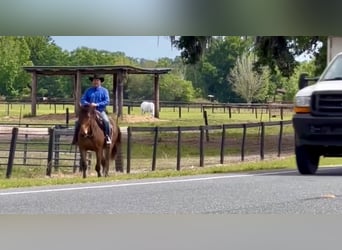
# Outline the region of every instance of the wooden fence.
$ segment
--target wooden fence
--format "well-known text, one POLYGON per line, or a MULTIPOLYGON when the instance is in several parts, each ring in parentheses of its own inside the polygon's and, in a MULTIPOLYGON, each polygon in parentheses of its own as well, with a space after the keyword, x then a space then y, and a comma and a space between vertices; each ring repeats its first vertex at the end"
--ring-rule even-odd
MULTIPOLYGON (((7 165, 6 178, 10 178, 13 166, 26 166, 30 167, 41 166, 47 166, 47 175, 50 175, 52 167, 56 168, 63 167, 72 167, 74 172, 76 171, 79 164, 80 156, 76 147, 70 145, 70 139, 73 134, 74 129, 65 127, 60 125, 48 128, 46 127, 31 127, 27 124, 23 127, 19 127, 1 126, 0 135, 1 139, 0 144, 0 165, 7 165)), ((91 154, 88 154, 88 163, 91 164, 91 154)))
MULTIPOLYGON (((165 132, 174 133, 174 140, 168 141, 165 143, 173 145, 176 149, 175 170, 181 170, 181 160, 186 157, 182 157, 182 148, 184 141, 182 138, 186 133, 191 133, 192 140, 198 133, 198 144, 189 144, 189 147, 197 147, 198 151, 198 166, 203 167, 205 164, 205 154, 206 146, 210 147, 209 142, 213 140, 212 144, 216 144, 218 149, 217 155, 218 155, 216 164, 225 164, 225 159, 231 156, 239 156, 240 161, 244 161, 247 153, 246 148, 247 130, 253 128, 258 130, 258 132, 254 138, 258 148, 257 153, 262 161, 265 157, 265 153, 271 153, 271 152, 265 152, 265 139, 271 137, 264 132, 267 127, 278 127, 278 133, 272 137, 272 143, 276 142, 276 145, 271 145, 272 153, 275 153, 279 157, 283 151, 283 147, 287 146, 287 152, 293 152, 293 133, 286 133, 287 141, 288 142, 284 143, 284 126, 292 126, 292 121, 279 121, 275 122, 244 123, 238 124, 229 124, 206 126, 172 127, 127 127, 127 164, 126 169, 129 174, 131 170, 132 150, 132 146, 135 142, 134 138, 137 138, 136 134, 143 132, 152 134, 153 141, 152 148, 152 153, 151 170, 154 171, 157 167, 157 155, 158 149, 161 139, 160 134, 165 132), (229 138, 229 132, 237 129, 241 129, 241 133, 240 140, 236 140, 231 143, 227 143, 229 138), (240 144, 239 155, 235 154, 228 155, 226 151, 227 147, 237 147, 236 143, 240 144), (211 140, 210 134, 214 134, 215 132, 220 134, 211 140)), ((255 149, 253 154, 255 157, 255 149)))
MULTIPOLYGON (((123 144, 122 149, 127 151, 121 153, 122 157, 126 157, 126 174, 135 171, 153 171, 167 167, 176 170, 191 166, 203 167, 207 165, 218 164, 228 164, 230 157, 242 162, 249 156, 263 160, 266 155, 274 155, 278 158, 282 153, 293 154, 293 139, 292 121, 275 121, 273 122, 265 122, 217 125, 210 126, 164 127, 128 127, 123 130, 123 144), (150 149, 152 150, 144 152, 143 157, 138 151, 150 149), (185 148, 190 149, 189 155, 184 155, 185 148), (175 151, 174 156, 170 151, 175 151)), ((0 137, 2 137, 0 145, 1 164, 7 164, 7 179, 11 176, 13 166, 47 166, 46 174, 50 176, 52 168, 69 167, 75 172, 79 164, 79 154, 76 147, 71 145, 72 136, 75 129, 64 126, 55 126, 48 128, 34 128, 28 129, 26 124, 25 128, 12 127, 8 126, 8 130, 1 129, 0 137)), ((89 163, 91 163, 91 154, 89 154, 89 163)))
MULTIPOLYGON (((181 118, 184 113, 196 110, 200 112, 204 110, 210 111, 213 113, 228 113, 228 118, 232 118, 236 114, 254 114, 256 118, 257 118, 265 114, 269 116, 269 120, 276 115, 281 117, 282 120, 285 114, 293 113, 293 104, 278 104, 274 103, 258 104, 228 103, 196 103, 174 102, 160 102, 159 112, 162 112, 164 108, 172 109, 174 112, 178 112, 178 117, 181 118)), ((20 115, 24 113, 30 113, 30 103, 20 102, 0 102, 0 115, 9 116, 16 115, 20 115), (20 105, 19 111, 16 106, 20 105)), ((48 105, 48 111, 55 114, 63 112, 63 113, 74 112, 74 106, 72 102, 67 102, 57 101, 55 102, 38 102, 37 107, 37 112, 40 113, 40 105, 48 105)), ((140 102, 125 101, 124 105, 129 116, 135 108, 140 110, 140 102)), ((110 107, 107 111, 111 111, 110 107)))

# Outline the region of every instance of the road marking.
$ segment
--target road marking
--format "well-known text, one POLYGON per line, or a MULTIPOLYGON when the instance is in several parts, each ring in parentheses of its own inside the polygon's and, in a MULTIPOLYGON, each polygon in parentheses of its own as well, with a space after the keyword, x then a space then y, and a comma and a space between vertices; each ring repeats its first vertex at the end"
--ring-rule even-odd
POLYGON ((176 180, 165 180, 155 181, 141 182, 127 183, 115 184, 97 185, 77 187, 59 188, 58 187, 50 189, 42 189, 36 190, 18 191, 0 192, 0 196, 5 196, 25 194, 46 193, 54 192, 73 191, 81 190, 98 189, 117 188, 121 187, 140 186, 146 185, 165 184, 175 183, 190 182, 203 181, 219 179, 239 178, 248 177, 268 175, 273 175, 280 174, 297 172, 295 169, 290 171, 282 171, 265 173, 251 174, 235 174, 219 176, 202 177, 196 178, 192 178, 176 180))

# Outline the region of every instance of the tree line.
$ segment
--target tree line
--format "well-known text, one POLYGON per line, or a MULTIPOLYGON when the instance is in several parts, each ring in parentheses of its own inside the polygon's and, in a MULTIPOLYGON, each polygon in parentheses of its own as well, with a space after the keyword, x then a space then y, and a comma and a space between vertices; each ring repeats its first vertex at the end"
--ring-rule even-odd
MULTIPOLYGON (((173 46, 181 51, 181 56, 174 58, 161 58, 156 61, 130 57, 119 51, 113 52, 84 47, 80 47, 72 51, 67 51, 58 46, 50 36, 0 36, 0 95, 2 99, 21 98, 30 98, 31 75, 23 70, 22 66, 81 66, 104 65, 129 65, 148 68, 163 67, 170 67, 173 71, 160 77, 160 101, 181 101, 186 102, 208 100, 209 94, 216 102, 260 102, 282 100, 291 100, 297 90, 299 74, 304 71, 313 76, 318 75, 325 66, 326 53, 324 54, 326 44, 323 37, 251 37, 243 36, 197 37, 170 37, 170 42, 173 46), (304 52, 311 52, 313 59, 303 62, 295 61, 295 56, 304 52)), ((72 98, 73 86, 71 76, 39 76, 38 81, 38 97, 57 98, 72 98)), ((153 78, 149 75, 129 75, 124 87, 124 98, 128 100, 153 100, 153 78)), ((82 81, 82 92, 90 85, 86 75, 82 81)), ((110 88, 112 80, 110 75, 106 75, 104 86, 110 88)))

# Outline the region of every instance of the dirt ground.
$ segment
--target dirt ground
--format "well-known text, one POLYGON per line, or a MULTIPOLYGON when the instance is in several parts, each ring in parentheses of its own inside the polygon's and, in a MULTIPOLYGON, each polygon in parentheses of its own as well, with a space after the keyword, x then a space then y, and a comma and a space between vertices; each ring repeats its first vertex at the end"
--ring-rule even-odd
MULTIPOLYGON (((123 115, 122 121, 121 122, 132 124, 140 122, 157 122, 166 121, 147 115, 123 115)), ((36 121, 45 120, 43 121, 55 120, 53 121, 59 120, 64 122, 66 118, 64 114, 50 114, 46 115, 41 115, 34 117, 27 118, 23 118, 22 121, 27 121, 29 120, 33 122, 36 121)), ((71 121, 73 121, 77 119, 75 115, 76 114, 70 114, 69 119, 71 121)), ((115 119, 115 117, 111 116, 111 117, 115 119)))

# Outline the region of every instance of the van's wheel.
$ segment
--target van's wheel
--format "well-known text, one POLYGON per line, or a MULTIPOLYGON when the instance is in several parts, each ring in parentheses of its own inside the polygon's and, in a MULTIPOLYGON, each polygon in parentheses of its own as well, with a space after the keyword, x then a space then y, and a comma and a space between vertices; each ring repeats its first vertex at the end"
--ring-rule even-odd
POLYGON ((295 146, 295 152, 296 158, 297 168, 300 174, 307 175, 311 175, 315 174, 318 168, 320 156, 319 152, 312 147, 308 146, 300 145, 302 146, 295 146))

